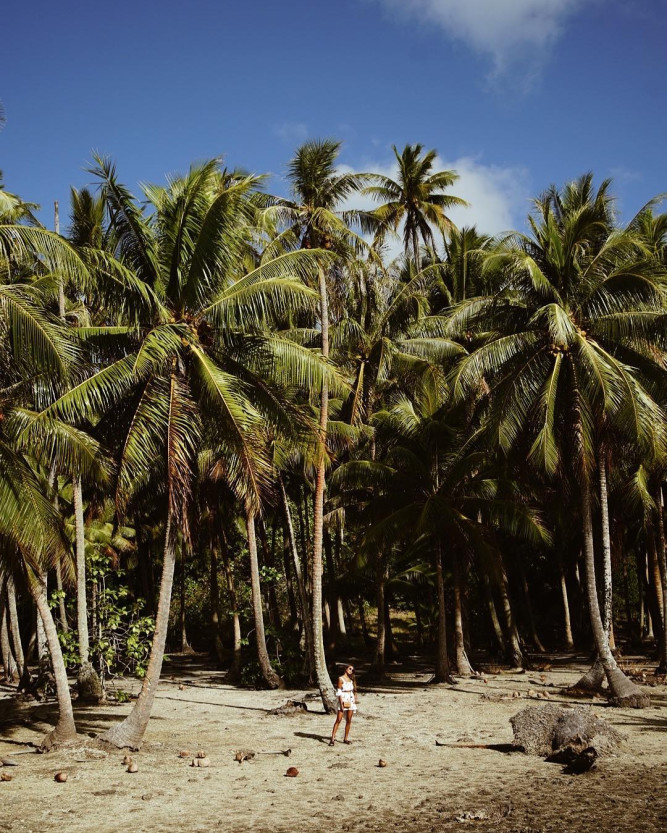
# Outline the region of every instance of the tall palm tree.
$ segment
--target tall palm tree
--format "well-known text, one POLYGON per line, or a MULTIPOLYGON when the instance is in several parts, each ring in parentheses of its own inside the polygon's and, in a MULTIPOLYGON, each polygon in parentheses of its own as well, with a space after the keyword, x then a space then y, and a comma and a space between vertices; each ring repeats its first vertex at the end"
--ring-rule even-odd
MULTIPOLYGON (((345 255, 355 248, 363 247, 363 241, 350 230, 348 222, 355 218, 354 212, 341 211, 344 200, 362 188, 366 180, 364 175, 338 172, 336 166, 341 143, 330 140, 317 140, 302 145, 288 164, 288 177, 292 190, 292 199, 280 202, 274 209, 275 218, 286 227, 273 245, 298 245, 305 249, 319 247, 345 255)), ((329 388, 325 379, 320 389, 319 430, 319 444, 314 503, 312 569, 312 606, 310 626, 312 630, 313 666, 325 709, 330 713, 337 709, 334 691, 327 669, 323 633, 322 598, 322 570, 324 503, 327 457, 326 450, 329 403, 329 388)), ((333 275, 323 265, 318 271, 319 321, 321 340, 321 353, 326 361, 329 357, 329 299, 333 275)))
POLYGON ((530 218, 531 235, 515 234, 501 242, 485 263, 495 282, 495 294, 462 301, 451 314, 449 327, 458 332, 473 330, 483 333, 483 343, 470 356, 464 357, 452 379, 455 396, 462 400, 473 395, 490 408, 486 428, 502 452, 516 450, 551 476, 570 474, 579 487, 588 602, 595 644, 613 695, 618 702, 644 706, 647 700, 619 669, 611 653, 600 616, 595 581, 591 496, 593 477, 607 425, 614 428, 650 456, 661 452, 664 445, 664 415, 643 384, 644 373, 664 375, 665 315, 661 268, 632 230, 616 230, 608 181, 595 191, 590 173, 565 187, 562 192, 553 187, 535 203, 535 215, 530 218), (480 397, 481 384, 487 385, 487 395, 480 397))
MULTIPOLYGON (((203 442, 213 443, 225 458, 225 480, 237 498, 256 511, 270 480, 270 467, 264 453, 263 425, 266 419, 279 419, 280 386, 335 384, 335 376, 316 355, 271 330, 289 313, 304 314, 313 308, 316 296, 303 282, 316 269, 321 255, 301 250, 247 266, 254 256, 250 240, 257 209, 251 197, 258 181, 250 177, 229 182, 221 174, 217 159, 192 168, 186 176, 172 178, 166 187, 148 186, 144 189, 153 211, 147 216, 117 179, 113 164, 100 158, 94 171, 100 179, 119 259, 153 300, 153 316, 131 326, 80 327, 80 335, 94 344, 95 356, 106 347, 122 356, 78 384, 42 413, 77 422, 96 421, 113 410, 113 425, 126 424, 122 442, 118 444, 119 466, 116 502, 120 516, 134 497, 157 484, 164 507, 165 526, 163 567, 153 647, 139 697, 128 717, 103 735, 106 740, 119 746, 139 747, 147 726, 160 673, 166 640, 175 558, 176 531, 180 529, 186 542, 190 539, 190 504, 197 455, 203 442)), ((103 434, 106 422, 103 418, 96 429, 103 434)))
POLYGON ((398 168, 396 180, 380 174, 367 175, 373 184, 365 188, 363 192, 382 204, 373 212, 373 219, 376 225, 376 243, 383 242, 388 232, 398 233, 401 226, 405 253, 411 252, 416 268, 420 267, 419 238, 426 245, 434 245, 434 229, 441 234, 452 231, 455 227, 446 212, 454 206, 466 206, 467 202, 459 197, 444 192, 458 180, 458 175, 452 170, 433 171, 438 152, 434 149, 424 152, 422 144, 407 145, 400 154, 396 146, 392 146, 398 168))

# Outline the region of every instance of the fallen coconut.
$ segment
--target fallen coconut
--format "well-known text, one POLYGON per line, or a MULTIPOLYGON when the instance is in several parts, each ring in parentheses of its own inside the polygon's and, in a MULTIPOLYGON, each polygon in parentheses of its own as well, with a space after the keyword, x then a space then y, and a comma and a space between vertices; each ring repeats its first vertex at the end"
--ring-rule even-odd
POLYGON ((295 777, 299 775, 299 770, 295 767, 292 766, 287 769, 286 774, 287 777, 295 777))
POLYGON ((126 771, 129 773, 136 773, 138 770, 138 766, 136 762, 132 760, 130 760, 126 771))
POLYGON ((182 758, 189 758, 193 755, 192 754, 190 750, 181 750, 179 753, 179 757, 182 758))
POLYGON ((193 759, 191 763, 191 767, 197 767, 206 768, 210 767, 210 760, 208 757, 204 757, 200 758, 198 757, 193 759))
POLYGON ((133 760, 132 757, 126 754, 123 758, 122 763, 122 764, 126 766, 130 764, 133 760))
POLYGON ((0 773, 0 781, 7 782, 12 780, 12 776, 7 773, 2 772, 4 773, 0 773))
POLYGON ((54 779, 56 782, 60 783, 64 783, 68 780, 68 776, 67 772, 61 771, 60 771, 55 774, 54 779))
POLYGON ((387 764, 386 760, 382 759, 379 759, 378 766, 378 767, 383 768, 387 766, 387 764))
POLYGON ((196 758, 203 759, 203 758, 207 758, 207 753, 204 751, 198 751, 196 754, 196 758))

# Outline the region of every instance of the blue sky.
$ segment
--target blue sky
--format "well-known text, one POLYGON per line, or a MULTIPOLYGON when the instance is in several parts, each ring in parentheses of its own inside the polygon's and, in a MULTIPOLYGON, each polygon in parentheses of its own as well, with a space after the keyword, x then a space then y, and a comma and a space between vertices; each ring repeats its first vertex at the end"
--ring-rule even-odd
POLYGON ((437 149, 444 166, 456 168, 462 176, 453 191, 468 199, 473 207, 453 219, 492 232, 522 225, 532 195, 592 169, 598 178, 613 176, 621 213, 627 217, 667 186, 665 80, 667 65, 667 0, 267 0, 225 0, 80 2, 37 0, 4 8, 0 88, 8 123, 0 135, 0 163, 7 189, 43 206, 41 218, 50 225, 54 198, 65 215, 69 185, 82 186, 92 180, 84 171, 94 149, 116 159, 121 180, 136 191, 138 181, 162 181, 166 173, 186 170, 191 162, 222 154, 226 164, 274 174, 269 189, 284 193, 283 170, 296 145, 310 137, 331 136, 344 140, 341 162, 350 169, 391 171, 391 145, 418 142, 437 149))

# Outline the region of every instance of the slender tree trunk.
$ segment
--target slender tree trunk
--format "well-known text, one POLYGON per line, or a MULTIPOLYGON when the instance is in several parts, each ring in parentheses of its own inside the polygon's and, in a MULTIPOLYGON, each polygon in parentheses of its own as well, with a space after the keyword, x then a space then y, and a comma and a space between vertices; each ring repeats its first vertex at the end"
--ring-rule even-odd
POLYGON ((282 538, 283 548, 283 569, 285 577, 290 626, 293 631, 299 633, 302 628, 302 621, 298 607, 294 587, 291 564, 290 542, 283 525, 283 534, 282 538))
POLYGON ((209 548, 209 585, 211 616, 211 628, 215 654, 218 664, 222 664, 224 660, 224 648, 220 630, 221 622, 221 615, 220 594, 218 574, 218 563, 216 547, 212 536, 209 548))
POLYGON ((524 668, 527 664, 521 646, 515 618, 512 609, 509 593, 509 587, 506 569, 500 554, 496 553, 496 573, 498 581, 498 586, 507 636, 507 660, 513 667, 524 668))
POLYGON ((537 651, 544 653, 546 649, 542 643, 537 632, 534 614, 524 565, 519 558, 518 563, 518 569, 525 601, 526 612, 532 641, 537 651))
POLYGON ((75 526, 75 547, 77 586, 77 625, 79 644, 80 670, 77 679, 77 683, 80 701, 96 703, 104 697, 100 679, 90 661, 90 650, 88 622, 85 542, 85 532, 82 491, 82 484, 79 476, 75 475, 72 482, 73 488, 73 502, 75 526))
POLYGON ((436 588, 438 604, 438 612, 436 658, 434 683, 451 682, 451 677, 448 657, 447 644, 446 617, 445 591, 440 540, 437 540, 434 555, 436 578, 436 588))
MULTIPOLYGON (((319 433, 318 440, 319 447, 314 502, 312 576, 312 626, 314 655, 313 660, 316 681, 326 713, 334 713, 337 709, 337 702, 334 689, 327 670, 323 635, 322 612, 322 578, 323 566, 322 562, 326 451, 328 419, 328 386, 325 378, 322 383, 320 403, 319 433)), ((329 338, 328 303, 326 281, 324 270, 319 268, 320 311, 322 340, 322 355, 326 360, 329 355, 329 338)))
MULTIPOLYGON (((274 582, 270 580, 267 584, 266 596, 268 601, 269 622, 276 629, 281 629, 281 620, 275 590, 274 582)), ((269 548, 267 538, 265 526, 262 518, 258 516, 256 519, 256 526, 259 533, 263 556, 263 562, 265 566, 271 569, 275 567, 274 553, 272 548, 269 548)))
POLYGON ((155 629, 148 666, 138 698, 129 714, 121 723, 117 724, 100 736, 101 739, 120 748, 128 747, 134 749, 140 749, 148 724, 159 682, 162 667, 169 623, 169 615, 176 557, 175 548, 175 537, 172 533, 172 518, 169 512, 166 525, 162 573, 155 629))
POLYGON ((233 656, 232 663, 227 675, 227 680, 231 682, 237 681, 240 677, 241 672, 242 650, 242 639, 240 617, 238 609, 237 595, 229 555, 229 549, 224 531, 221 531, 221 539, 223 562, 226 582, 232 614, 233 634, 233 656))
POLYGON ((364 599, 359 595, 357 598, 357 604, 361 631, 364 645, 370 646, 371 642, 366 619, 364 599))
POLYGON ((181 653, 193 653, 187 636, 186 619, 186 546, 185 541, 181 541, 180 574, 180 598, 179 617, 180 647, 181 653))
POLYGON ((0 652, 4 674, 7 682, 16 682, 19 678, 18 667, 10 644, 8 624, 9 620, 7 607, 6 594, 3 587, 0 585, 0 652))
POLYGON ((6 586, 7 592, 9 628, 10 635, 17 664, 19 677, 22 677, 25 661, 20 631, 17 609, 15 584, 12 575, 8 576, 6 586))
POLYGON ((606 465, 605 450, 600 452, 599 467, 600 506, 601 510, 601 534, 603 561, 603 622, 604 628, 610 642, 610 647, 613 647, 612 641, 613 625, 613 597, 612 574, 611 547, 610 529, 608 503, 607 469, 606 465))
POLYGON ((373 665, 373 675, 380 679, 385 676, 386 657, 386 618, 385 614, 386 600, 386 582, 388 578, 388 565, 384 563, 384 560, 381 553, 378 553, 376 563, 377 609, 377 624, 375 654, 373 665))
POLYGON ((494 600, 489 573, 485 566, 480 564, 479 569, 482 580, 483 588, 493 632, 499 650, 502 654, 506 654, 506 648, 505 639, 497 612, 494 600))
POLYGON ((391 600, 390 595, 385 588, 385 655, 396 661, 400 659, 400 652, 394 636, 391 618, 391 600))
POLYGON ((335 569, 333 555, 331 538, 328 530, 324 530, 324 550, 327 568, 327 597, 329 610, 328 637, 328 650, 333 653, 336 649, 339 637, 338 616, 338 599, 336 586, 335 569))
POLYGON ((56 726, 42 741, 41 745, 43 749, 48 749, 61 744, 76 740, 77 734, 74 720, 72 704, 66 669, 55 624, 48 604, 46 586, 37 579, 29 582, 29 588, 35 602, 40 617, 43 623, 45 636, 48 644, 55 681, 59 713, 56 726))
POLYGON ((86 581, 85 538, 85 532, 82 495, 82 487, 80 478, 76 476, 72 480, 73 490, 73 500, 75 527, 75 545, 77 588, 77 630, 78 634, 80 663, 82 667, 89 663, 89 638, 87 614, 86 581))
POLYGON ((572 651, 574 647, 574 642, 572 632, 570 612, 566 576, 561 555, 558 553, 558 563, 560 576, 561 598, 562 596, 564 618, 563 623, 563 632, 565 648, 572 651))
POLYGON ((251 578, 252 600, 258 661, 263 678, 270 688, 284 687, 280 678, 271 665, 267 650, 264 623, 256 536, 255 531, 255 514, 249 507, 246 512, 247 537, 251 571, 251 578))
POLYGON ((584 559, 586 578, 586 591, 593 634, 598 655, 608 681, 613 701, 618 705, 642 708, 650 705, 650 700, 632 681, 628 679, 618 666, 611 651, 599 607, 596 584, 593 530, 589 483, 586 474, 582 473, 580 482, 582 515, 584 542, 584 559))
MULTIPOLYGON (((40 665, 49 663, 49 648, 45 629, 43 619, 39 612, 39 608, 37 608, 36 617, 36 637, 38 662, 40 665)), ((43 587, 45 596, 48 598, 48 573, 45 571, 38 575, 38 580, 43 587)))
POLYGON ((657 673, 667 673, 667 565, 666 542, 664 518, 664 501, 663 490, 660 486, 657 491, 656 508, 656 540, 657 560, 661 581, 660 586, 662 598, 662 637, 660 641, 660 658, 657 673))
POLYGON ((312 629, 310 620, 308 599, 305 580, 303 575, 301 562, 297 549, 291 513, 282 475, 278 474, 278 481, 287 534, 297 585, 303 626, 306 646, 306 654, 308 678, 311 682, 313 671, 312 661, 314 654, 312 642, 312 629))
POLYGON ((471 676, 473 672, 465 648, 464 628, 463 605, 464 589, 462 577, 462 570, 461 559, 457 553, 452 552, 453 565, 454 569, 454 608, 456 672, 459 676, 471 676))

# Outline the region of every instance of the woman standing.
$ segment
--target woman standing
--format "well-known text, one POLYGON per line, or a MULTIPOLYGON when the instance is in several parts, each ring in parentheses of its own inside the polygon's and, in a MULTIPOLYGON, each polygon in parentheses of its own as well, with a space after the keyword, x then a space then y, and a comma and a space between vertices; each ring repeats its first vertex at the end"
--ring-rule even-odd
POLYGON ((336 719, 333 728, 329 746, 333 746, 335 742, 335 737, 340 724, 345 714, 346 721, 344 735, 344 744, 350 744, 349 735, 353 715, 357 710, 358 697, 353 665, 348 665, 343 674, 338 680, 336 695, 338 699, 338 709, 336 719))

